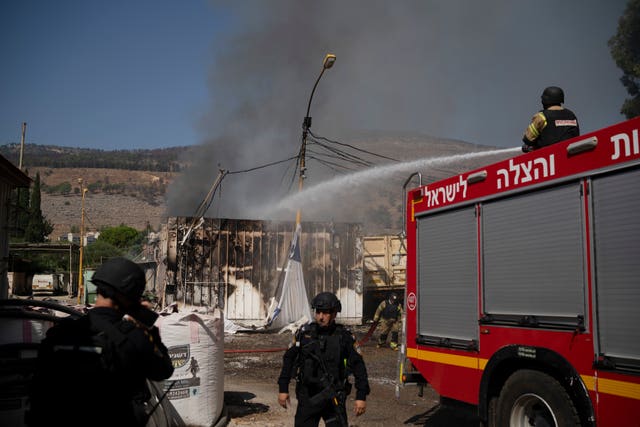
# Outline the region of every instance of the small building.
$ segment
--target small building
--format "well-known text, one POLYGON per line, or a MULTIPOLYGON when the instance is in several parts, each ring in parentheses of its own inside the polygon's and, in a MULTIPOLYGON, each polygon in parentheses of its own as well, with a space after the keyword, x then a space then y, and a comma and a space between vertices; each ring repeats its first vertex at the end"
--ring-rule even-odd
MULTIPOLYGON (((186 233, 194 218, 177 217, 168 219, 166 248, 169 271, 165 282, 166 288, 162 289, 166 302, 178 301, 193 305, 204 305, 224 308, 225 317, 240 324, 256 326, 265 321, 272 298, 276 296, 281 287, 296 222, 205 218, 192 234, 186 233)), ((342 303, 342 312, 337 316, 342 324, 361 324, 363 320, 363 286, 362 229, 360 224, 352 223, 317 222, 302 222, 301 254, 305 288, 309 299, 319 292, 328 291, 337 294, 342 303)))
POLYGON ((16 188, 28 188, 31 182, 30 178, 7 159, 0 154, 0 299, 4 299, 8 298, 8 279, 7 275, 8 269, 9 245, 9 231, 11 226, 9 223, 9 215, 11 207, 11 192, 16 188))

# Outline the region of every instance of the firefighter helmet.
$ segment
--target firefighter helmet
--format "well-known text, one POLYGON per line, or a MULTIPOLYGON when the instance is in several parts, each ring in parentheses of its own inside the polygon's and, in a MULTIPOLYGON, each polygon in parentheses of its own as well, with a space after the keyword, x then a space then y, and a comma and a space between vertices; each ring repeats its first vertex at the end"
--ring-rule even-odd
POLYGON ((545 88, 541 96, 541 101, 543 106, 554 105, 559 105, 564 103, 564 94, 563 90, 559 87, 553 86, 545 88))
POLYGON ((315 296, 312 301, 312 309, 317 310, 331 310, 335 312, 341 312, 341 304, 339 300, 336 295, 330 292, 322 292, 315 296))
POLYGON ((117 296, 122 296, 130 303, 134 303, 139 301, 144 291, 146 282, 145 274, 141 267, 135 263, 125 258, 117 257, 108 260, 99 267, 93 275, 91 280, 97 287, 107 291, 107 296, 112 295, 114 291, 117 296))
POLYGON ((388 299, 389 303, 393 303, 392 304, 397 302, 398 298, 397 294, 395 292, 391 292, 393 293, 390 293, 388 299))

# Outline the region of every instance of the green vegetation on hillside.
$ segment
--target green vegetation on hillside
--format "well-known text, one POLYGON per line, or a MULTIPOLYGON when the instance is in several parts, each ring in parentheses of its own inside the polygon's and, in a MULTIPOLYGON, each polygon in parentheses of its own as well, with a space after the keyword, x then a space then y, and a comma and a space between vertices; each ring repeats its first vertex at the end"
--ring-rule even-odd
MULTIPOLYGON (((180 159, 189 149, 189 147, 174 147, 161 149, 141 150, 122 150, 108 151, 95 149, 75 148, 30 144, 26 144, 23 155, 23 162, 26 167, 79 168, 104 168, 130 170, 164 172, 179 172, 186 166, 180 159)), ((20 155, 20 144, 12 143, 0 146, 0 153, 15 164, 18 164, 20 155)))

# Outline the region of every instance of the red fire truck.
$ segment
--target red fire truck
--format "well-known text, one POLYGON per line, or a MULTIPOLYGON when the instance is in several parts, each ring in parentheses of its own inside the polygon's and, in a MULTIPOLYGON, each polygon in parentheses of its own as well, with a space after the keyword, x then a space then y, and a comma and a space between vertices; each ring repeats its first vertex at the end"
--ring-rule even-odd
POLYGON ((407 360, 401 376, 405 382, 426 381, 444 398, 476 405, 480 419, 489 426, 640 426, 640 117, 607 128, 408 191, 406 215, 407 269, 405 344, 402 351, 407 360))

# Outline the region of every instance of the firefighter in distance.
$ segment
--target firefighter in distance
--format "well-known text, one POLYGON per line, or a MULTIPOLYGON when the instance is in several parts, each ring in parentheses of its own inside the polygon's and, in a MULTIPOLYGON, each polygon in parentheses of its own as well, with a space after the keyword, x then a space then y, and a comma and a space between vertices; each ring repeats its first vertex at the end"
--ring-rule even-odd
POLYGON ((561 106, 564 102, 564 91, 559 87, 552 86, 545 88, 541 96, 541 101, 543 109, 534 115, 524 133, 522 151, 526 153, 561 141, 575 137, 580 135, 578 121, 574 113, 570 110, 561 106))
POLYGON ((356 392, 353 412, 358 417, 366 412, 366 397, 370 391, 365 363, 361 355, 354 336, 349 330, 335 322, 335 317, 341 310, 341 303, 335 295, 329 292, 322 292, 314 297, 312 304, 315 320, 303 326, 296 332, 293 343, 283 356, 283 365, 278 381, 279 392, 278 403, 286 409, 290 404, 289 389, 289 381, 294 375, 296 379, 296 397, 298 402, 295 420, 295 427, 318 427, 321 418, 327 427, 348 426, 346 406, 346 398, 352 388, 348 378, 353 373, 356 392))
POLYGON ((389 347, 394 350, 398 350, 398 338, 400 326, 400 322, 403 314, 403 310, 398 300, 397 294, 391 293, 387 299, 382 301, 377 308, 373 319, 374 323, 378 323, 381 328, 377 346, 379 348, 385 346, 389 333, 391 333, 391 338, 389 347))

